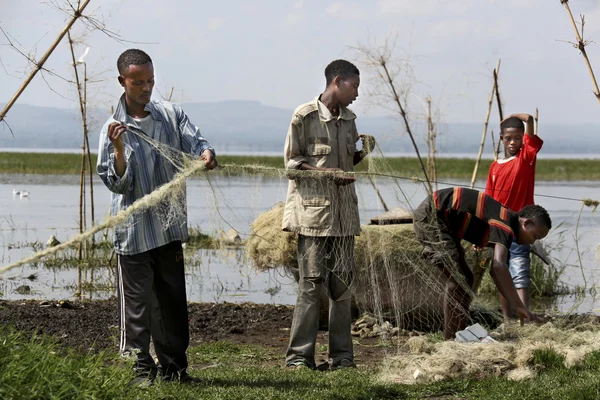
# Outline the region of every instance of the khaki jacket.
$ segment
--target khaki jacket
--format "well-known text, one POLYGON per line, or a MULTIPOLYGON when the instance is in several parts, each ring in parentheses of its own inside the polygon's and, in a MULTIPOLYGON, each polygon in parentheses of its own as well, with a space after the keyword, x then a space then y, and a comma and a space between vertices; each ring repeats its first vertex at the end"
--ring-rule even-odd
MULTIPOLYGON (((285 169, 298 169, 303 162, 316 167, 339 168, 345 171, 353 171, 356 143, 359 138, 355 123, 356 115, 349 109, 342 107, 338 117, 334 117, 326 106, 317 99, 299 106, 294 112, 287 135, 284 150, 285 169)), ((284 231, 294 232, 307 236, 351 236, 360 234, 360 226, 357 197, 354 183, 344 186, 337 186, 330 177, 306 177, 290 179, 284 212, 282 227, 284 231)))

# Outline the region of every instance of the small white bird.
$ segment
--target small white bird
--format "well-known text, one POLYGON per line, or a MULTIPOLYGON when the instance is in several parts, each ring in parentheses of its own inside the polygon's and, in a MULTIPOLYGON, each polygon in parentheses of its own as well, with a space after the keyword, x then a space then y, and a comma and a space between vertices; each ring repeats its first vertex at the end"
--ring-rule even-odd
POLYGON ((27 191, 22 190, 20 193, 20 198, 24 198, 29 196, 29 192, 27 191))
POLYGON ((83 63, 85 58, 88 55, 90 48, 88 47, 87 46, 83 54, 76 62, 78 64, 83 63))
POLYGON ((20 191, 19 191, 15 189, 13 189, 13 196, 15 196, 20 195, 20 191))

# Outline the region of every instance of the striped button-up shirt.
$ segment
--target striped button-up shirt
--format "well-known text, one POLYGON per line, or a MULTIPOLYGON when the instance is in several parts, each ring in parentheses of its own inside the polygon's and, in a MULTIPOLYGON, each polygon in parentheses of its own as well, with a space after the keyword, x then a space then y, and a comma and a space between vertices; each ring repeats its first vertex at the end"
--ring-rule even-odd
MULTIPOLYGON (((111 193, 111 215, 115 215, 120 211, 130 206, 139 199, 172 180, 178 170, 160 151, 129 130, 122 135, 125 150, 126 168, 125 173, 120 178, 115 171, 113 146, 107 135, 109 124, 119 121, 131 126, 139 127, 135 120, 128 115, 126 110, 125 95, 122 95, 114 115, 103 126, 100 137, 97 172, 111 193)), ((180 198, 181 203, 177 205, 181 212, 174 214, 166 225, 165 223, 171 204, 166 203, 133 215, 126 222, 115 227, 113 235, 116 254, 129 255, 142 253, 178 240, 187 241, 188 237, 185 189, 180 198)), ((170 154, 181 152, 194 156, 199 156, 207 149, 214 151, 200 133, 199 129, 189 121, 187 116, 179 106, 163 101, 151 101, 145 107, 145 111, 149 112, 154 124, 153 132, 145 132, 149 138, 171 148, 170 154)))

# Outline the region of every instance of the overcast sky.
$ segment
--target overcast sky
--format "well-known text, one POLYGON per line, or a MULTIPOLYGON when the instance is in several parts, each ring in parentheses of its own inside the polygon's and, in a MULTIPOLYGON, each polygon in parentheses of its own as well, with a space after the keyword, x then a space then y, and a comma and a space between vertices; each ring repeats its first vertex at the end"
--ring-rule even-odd
MULTIPOLYGON (((127 47, 143 48, 153 58, 157 80, 156 89, 166 96, 171 86, 175 87, 174 101, 186 103, 245 99, 290 109, 315 97, 324 87, 323 68, 333 59, 344 58, 358 63, 357 55, 349 47, 396 37, 396 56, 410 58, 416 81, 410 100, 411 112, 422 112, 422 98, 430 94, 444 122, 481 122, 484 118, 492 80, 491 72, 498 59, 502 57, 500 89, 505 105, 505 113, 540 111, 540 121, 558 123, 599 122, 600 106, 594 97, 590 78, 582 58, 572 46, 559 40, 574 41, 574 31, 560 0, 374 0, 339 1, 311 0, 198 1, 194 0, 92 0, 86 12, 105 22, 108 29, 135 43, 120 43, 97 31, 87 34, 86 41, 91 49, 86 59, 89 75, 101 74, 102 82, 90 85, 90 104, 107 106, 123 91, 117 83, 116 58, 127 47)), ((66 16, 44 2, 37 0, 0 0, 0 26, 28 50, 35 49, 39 59, 66 23, 66 16)), ((75 107, 75 92, 61 79, 45 74, 52 91, 39 74, 18 102, 43 106, 75 107)), ((8 101, 16 91, 30 67, 25 59, 8 46, 2 45, 0 51, 0 104, 8 101)), ((585 38, 600 41, 600 0, 570 0, 573 14, 586 14, 585 38)), ((71 80, 70 55, 65 39, 50 58, 46 67, 71 80)), ((352 106, 359 115, 378 115, 384 112, 364 95, 352 106)), ((588 52, 600 78, 600 45, 591 43, 588 52)), ((362 67, 361 95, 375 83, 366 67, 362 67)), ((82 23, 77 23, 73 32, 79 37, 84 31, 82 23)), ((77 53, 81 54, 86 46, 78 46, 77 53)), ((0 44, 7 44, 5 37, 0 37, 0 44)))

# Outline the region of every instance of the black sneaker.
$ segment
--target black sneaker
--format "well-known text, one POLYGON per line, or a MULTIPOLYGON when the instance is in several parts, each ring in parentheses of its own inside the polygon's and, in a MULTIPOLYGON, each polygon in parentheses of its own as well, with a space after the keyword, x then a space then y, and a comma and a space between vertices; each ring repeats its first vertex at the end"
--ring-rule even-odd
POLYGON ((178 382, 182 384, 197 384, 202 381, 198 378, 194 377, 190 375, 185 371, 181 371, 180 373, 174 373, 163 375, 159 375, 159 379, 164 382, 178 382))
POLYGON ((312 370, 316 368, 311 365, 309 365, 306 361, 302 360, 298 360, 287 363, 286 366, 288 369, 299 370, 304 369, 308 369, 312 370))
POLYGON ((337 364, 332 364, 330 368, 332 370, 337 370, 351 368, 357 368, 355 363, 352 361, 348 359, 343 359, 336 363, 337 364))
POLYGON ((194 377, 190 375, 185 371, 180 372, 179 381, 182 384, 197 384, 201 383, 201 379, 194 377))

